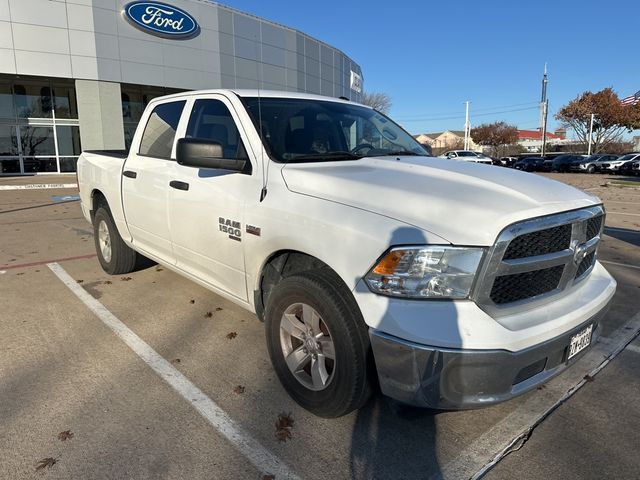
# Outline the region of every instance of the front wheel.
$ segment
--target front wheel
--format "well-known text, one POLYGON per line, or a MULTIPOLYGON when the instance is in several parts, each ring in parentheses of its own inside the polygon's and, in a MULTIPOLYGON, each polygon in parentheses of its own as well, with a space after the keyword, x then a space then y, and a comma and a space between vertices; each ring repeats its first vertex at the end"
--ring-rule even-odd
POLYGON ((104 271, 112 275, 130 273, 134 270, 139 259, 139 254, 126 245, 122 239, 116 227, 110 212, 106 207, 99 207, 96 212, 93 221, 95 246, 98 259, 104 271))
POLYGON ((265 322, 267 346, 273 366, 284 388, 295 401, 313 414, 328 418, 342 416, 364 405, 372 393, 371 380, 373 368, 367 329, 355 301, 336 275, 323 270, 315 270, 285 278, 275 287, 270 296, 265 315, 265 322))

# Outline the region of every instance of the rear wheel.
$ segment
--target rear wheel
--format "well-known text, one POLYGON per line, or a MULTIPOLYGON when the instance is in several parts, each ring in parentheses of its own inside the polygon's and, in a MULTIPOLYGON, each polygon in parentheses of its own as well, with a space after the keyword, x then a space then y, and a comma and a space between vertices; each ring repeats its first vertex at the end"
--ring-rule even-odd
POLYGON ((323 270, 314 270, 285 278, 272 290, 266 310, 265 319, 267 347, 275 370, 282 384, 292 398, 304 408, 321 417, 336 417, 344 415, 364 405, 372 393, 371 380, 373 369, 367 329, 355 301, 336 275, 323 270))
POLYGON ((104 271, 112 275, 122 274, 132 272, 135 268, 140 256, 127 245, 123 241, 116 227, 109 210, 103 206, 97 209, 93 219, 94 235, 97 257, 104 271))
POLYGON ((595 173, 596 169, 594 165, 589 165, 587 169, 587 172, 591 174, 595 173))

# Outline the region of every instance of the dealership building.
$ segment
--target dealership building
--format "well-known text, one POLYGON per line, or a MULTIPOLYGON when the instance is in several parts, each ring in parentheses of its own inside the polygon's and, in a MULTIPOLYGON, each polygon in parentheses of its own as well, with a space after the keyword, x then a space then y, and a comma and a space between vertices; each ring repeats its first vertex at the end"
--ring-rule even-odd
POLYGON ((362 91, 362 75, 360 67, 341 51, 301 32, 212 2, 196 0, 133 1, 111 0, 0 0, 0 175, 74 172, 80 150, 127 148, 146 104, 154 97, 186 90, 220 88, 255 88, 313 93, 359 101, 362 91))

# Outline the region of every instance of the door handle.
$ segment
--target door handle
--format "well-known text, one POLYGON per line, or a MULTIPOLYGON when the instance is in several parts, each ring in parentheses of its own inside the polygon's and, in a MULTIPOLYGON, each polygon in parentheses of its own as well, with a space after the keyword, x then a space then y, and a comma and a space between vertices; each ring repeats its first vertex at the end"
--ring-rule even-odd
POLYGON ((175 180, 171 180, 173 181, 170 181, 169 185, 173 188, 180 190, 188 191, 189 189, 189 184, 185 182, 175 180))
POLYGON ((123 175, 126 177, 135 179, 137 176, 137 172, 128 170, 124 170, 126 171, 123 171, 123 175))

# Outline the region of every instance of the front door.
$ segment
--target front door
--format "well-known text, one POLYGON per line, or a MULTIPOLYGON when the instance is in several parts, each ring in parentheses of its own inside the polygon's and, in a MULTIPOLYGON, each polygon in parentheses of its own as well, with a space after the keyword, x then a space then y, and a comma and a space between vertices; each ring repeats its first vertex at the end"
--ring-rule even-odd
MULTIPOLYGON (((252 192, 257 197, 260 191, 260 185, 256 175, 252 175, 250 169, 245 173, 214 169, 203 169, 183 166, 173 163, 172 180, 177 181, 180 188, 170 189, 169 215, 174 251, 178 266, 215 287, 244 301, 248 300, 244 262, 243 240, 245 236, 244 207, 248 197, 252 192)), ((198 98, 193 104, 184 136, 218 142, 222 145, 225 158, 248 159, 246 135, 242 129, 238 129, 237 115, 232 104, 222 95, 212 95, 205 98, 198 98)))

